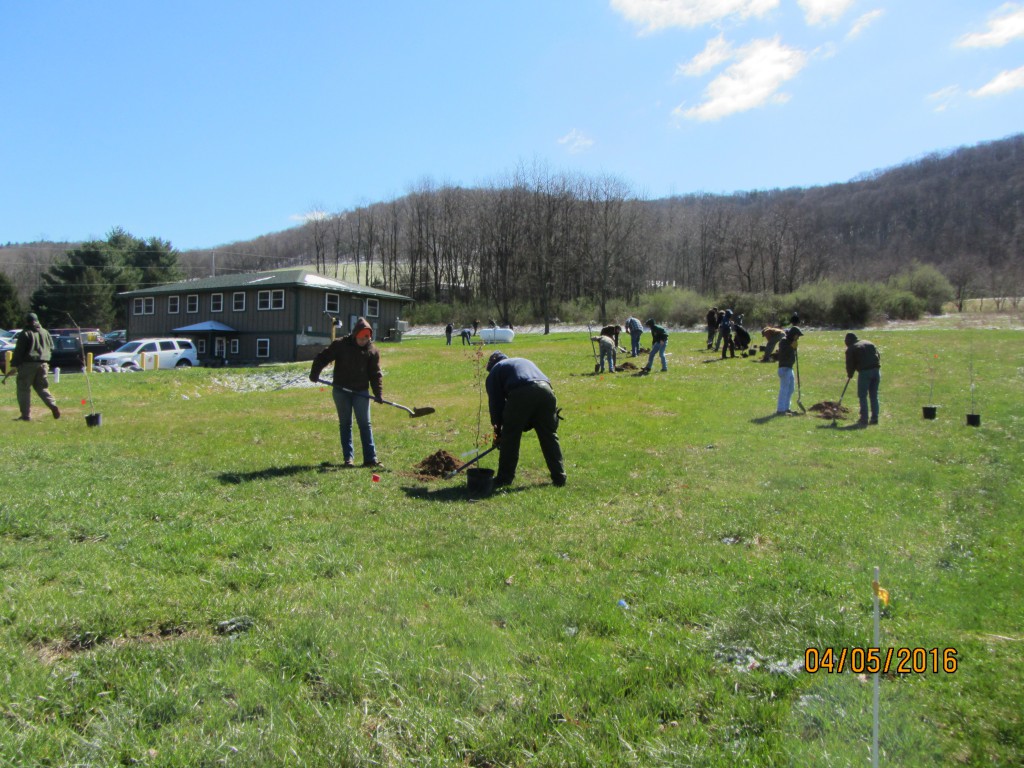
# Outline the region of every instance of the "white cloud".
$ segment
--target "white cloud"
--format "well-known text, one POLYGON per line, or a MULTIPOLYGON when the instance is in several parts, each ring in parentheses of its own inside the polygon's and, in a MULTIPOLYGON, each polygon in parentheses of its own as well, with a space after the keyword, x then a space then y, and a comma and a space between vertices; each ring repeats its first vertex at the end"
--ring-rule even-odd
POLYGON ((864 14, 857 19, 854 23, 847 35, 848 39, 856 38, 861 34, 872 24, 880 19, 886 12, 879 9, 864 14))
POLYGON ((588 150, 594 145, 594 141, 576 129, 572 129, 568 134, 558 139, 558 143, 564 145, 570 154, 577 154, 588 150))
POLYGON ((697 55, 686 64, 682 64, 677 67, 677 75, 698 76, 708 73, 717 66, 733 57, 733 49, 732 44, 725 40, 724 35, 720 35, 708 41, 703 51, 697 55))
POLYGON ((1024 37, 1024 6, 1016 3, 1005 3, 989 17, 987 29, 982 32, 967 34, 961 37, 956 43, 957 47, 974 48, 986 48, 1001 47, 1016 39, 1024 37))
POLYGON ((959 86, 948 86, 927 96, 928 100, 935 103, 934 112, 945 112, 953 102, 959 97, 960 91, 959 86))
POLYGON ((629 21, 642 27, 642 32, 648 33, 671 27, 694 28, 720 21, 730 17, 746 18, 763 16, 778 7, 780 0, 611 0, 611 7, 629 21))
POLYGON ((838 21, 854 2, 854 0, 798 0, 798 4, 804 11, 807 23, 813 26, 838 21))
POLYGON ((1016 90, 1024 88, 1024 66, 1017 69, 1004 71, 1000 73, 992 80, 980 88, 969 92, 972 97, 980 98, 1001 95, 1016 90))
POLYGON ((736 113, 747 111, 771 103, 779 104, 788 101, 789 95, 778 92, 783 83, 795 77, 807 64, 808 56, 804 51, 784 46, 777 37, 770 40, 755 40, 737 51, 734 62, 720 75, 713 79, 704 91, 704 101, 698 106, 684 110, 682 104, 673 111, 674 116, 703 121, 714 121, 736 113))

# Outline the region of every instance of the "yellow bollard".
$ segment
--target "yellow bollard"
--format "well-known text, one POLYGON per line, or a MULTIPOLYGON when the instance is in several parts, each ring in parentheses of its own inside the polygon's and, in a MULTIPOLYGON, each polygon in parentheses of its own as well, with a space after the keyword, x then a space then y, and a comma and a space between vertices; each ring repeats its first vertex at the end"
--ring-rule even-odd
POLYGON ((139 363, 141 370, 145 371, 147 369, 146 362, 146 354, 141 352, 140 356, 139 363))
POLYGON ((13 350, 8 350, 4 353, 5 365, 5 370, 10 370, 11 366, 11 361, 13 354, 13 350))
POLYGON ((153 357, 153 369, 155 370, 159 370, 159 354, 154 352, 153 357))
POLYGON ((86 373, 93 373, 93 361, 94 355, 91 351, 86 354, 86 373))

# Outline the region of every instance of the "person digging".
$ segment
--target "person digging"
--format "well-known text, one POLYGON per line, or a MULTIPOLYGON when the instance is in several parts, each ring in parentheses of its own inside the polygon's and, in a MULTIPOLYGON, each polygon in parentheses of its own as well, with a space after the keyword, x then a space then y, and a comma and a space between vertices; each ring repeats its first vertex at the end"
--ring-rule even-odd
POLYGON ((850 332, 845 335, 846 353, 846 369, 849 380, 857 372, 857 391, 860 408, 858 426, 878 425, 879 409, 878 393, 881 379, 880 371, 881 359, 880 352, 874 344, 866 340, 860 340, 855 333, 850 332))
POLYGON ((536 433, 553 485, 560 487, 565 485, 567 478, 557 432, 560 417, 556 399, 549 380, 533 362, 523 358, 510 358, 501 351, 491 354, 486 367, 488 374, 485 382, 491 420, 494 430, 494 446, 499 449, 499 466, 494 482, 495 487, 508 485, 514 480, 519 458, 522 433, 532 428, 536 433))
POLYGON ((383 468, 377 457, 371 422, 369 389, 373 392, 372 400, 383 404, 380 354, 372 339, 372 326, 361 316, 353 327, 351 334, 336 340, 314 357, 309 375, 310 381, 317 382, 323 369, 329 365, 334 365, 332 393, 338 416, 340 439, 345 467, 354 467, 354 451, 352 427, 353 413, 359 429, 364 467, 383 468))

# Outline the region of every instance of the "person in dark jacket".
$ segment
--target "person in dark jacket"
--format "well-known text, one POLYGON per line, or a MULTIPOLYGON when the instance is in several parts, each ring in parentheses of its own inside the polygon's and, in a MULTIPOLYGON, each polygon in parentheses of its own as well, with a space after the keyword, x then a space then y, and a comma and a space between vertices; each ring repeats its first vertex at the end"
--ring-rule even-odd
POLYGON ((849 379, 856 372, 858 376, 857 391, 860 405, 859 426, 878 425, 879 407, 878 393, 881 379, 880 370, 880 352, 874 344, 866 340, 861 340, 852 332, 845 336, 846 352, 846 368, 849 379))
POLYGON ((649 318, 645 324, 650 330, 652 335, 652 344, 647 363, 645 367, 641 369, 641 373, 650 373, 656 355, 660 355, 661 367, 662 372, 667 372, 668 368, 665 352, 667 346, 668 334, 664 327, 656 324, 653 318, 649 318))
POLYGON ((53 395, 49 392, 47 374, 53 348, 53 342, 50 333, 41 327, 36 313, 29 313, 26 318, 26 327, 17 335, 11 361, 11 367, 17 369, 17 399, 21 415, 15 420, 30 421, 31 393, 33 389, 47 406, 56 420, 62 416, 53 395))
POLYGON ((609 325, 602 328, 599 335, 610 338, 617 349, 619 345, 619 339, 622 329, 620 325, 609 325))
POLYGON ((495 444, 500 450, 499 467, 495 479, 495 486, 509 485, 514 479, 519 459, 522 434, 531 428, 535 430, 554 486, 564 486, 566 482, 564 462, 557 433, 559 419, 557 401, 549 380, 533 362, 523 358, 509 358, 501 351, 491 354, 487 364, 488 375, 485 384, 488 396, 489 410, 495 436, 495 444))
POLYGON ((718 308, 713 306, 706 314, 707 338, 707 350, 711 350, 714 346, 719 323, 719 312, 718 308))
POLYGON ((353 412, 360 432, 363 463, 363 467, 380 467, 373 436, 370 414, 370 389, 377 403, 383 402, 380 354, 372 339, 372 326, 361 316, 353 327, 352 333, 335 341, 318 354, 313 360, 309 376, 311 381, 318 382, 322 369, 333 363, 333 399, 338 413, 340 438, 345 467, 354 466, 354 450, 352 428, 353 412))
POLYGON ((453 323, 449 322, 445 328, 446 345, 450 346, 452 342, 452 336, 454 331, 454 327, 453 323))
POLYGON ((735 345, 733 337, 733 325, 734 327, 733 313, 731 309, 726 309, 720 324, 720 336, 722 343, 722 351, 721 358, 725 360, 727 351, 731 358, 735 358, 735 345))
POLYGON ((799 327, 794 326, 786 331, 785 335, 779 342, 776 354, 778 362, 778 374, 780 382, 776 413, 777 416, 784 416, 794 414, 790 409, 791 401, 795 386, 794 368, 796 360, 798 340, 803 334, 799 327))

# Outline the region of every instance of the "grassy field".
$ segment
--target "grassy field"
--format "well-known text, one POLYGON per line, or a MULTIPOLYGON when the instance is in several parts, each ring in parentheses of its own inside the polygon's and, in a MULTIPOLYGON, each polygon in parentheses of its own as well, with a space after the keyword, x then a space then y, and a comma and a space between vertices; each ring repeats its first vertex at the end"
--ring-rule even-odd
MULTIPOLYGON (((882 424, 862 431, 815 417, 772 418, 778 383, 775 366, 708 356, 698 333, 672 334, 668 374, 594 376, 590 341, 583 334, 521 337, 504 351, 532 358, 551 377, 566 418, 560 432, 570 478, 565 489, 550 486, 533 433, 526 435, 516 483, 486 499, 470 499, 464 478, 423 480, 413 465, 440 449, 460 456, 482 443, 487 429, 479 352, 426 337, 383 347, 386 396, 410 406, 434 406, 436 414, 414 420, 398 409, 374 406, 375 435, 386 471, 343 470, 331 397, 319 387, 237 392, 258 371, 205 370, 90 376, 66 375, 53 387, 65 418, 17 423, 13 381, 2 392, 4 484, 0 518, 0 682, 0 765, 315 766, 849 766, 870 764, 872 676, 803 670, 805 650, 871 646, 874 566, 892 597, 881 618, 882 649, 955 649, 956 671, 889 673, 881 681, 881 763, 894 766, 1019 765, 1024 761, 1024 524, 1022 520, 1024 349, 1020 330, 964 328, 864 332, 883 349, 882 424), (980 428, 966 427, 973 384, 980 428), (103 426, 89 429, 83 416, 102 412, 103 426), (939 419, 922 420, 921 407, 935 403, 939 419)), ((803 405, 838 399, 844 383, 842 332, 811 332, 800 342, 803 405)))

